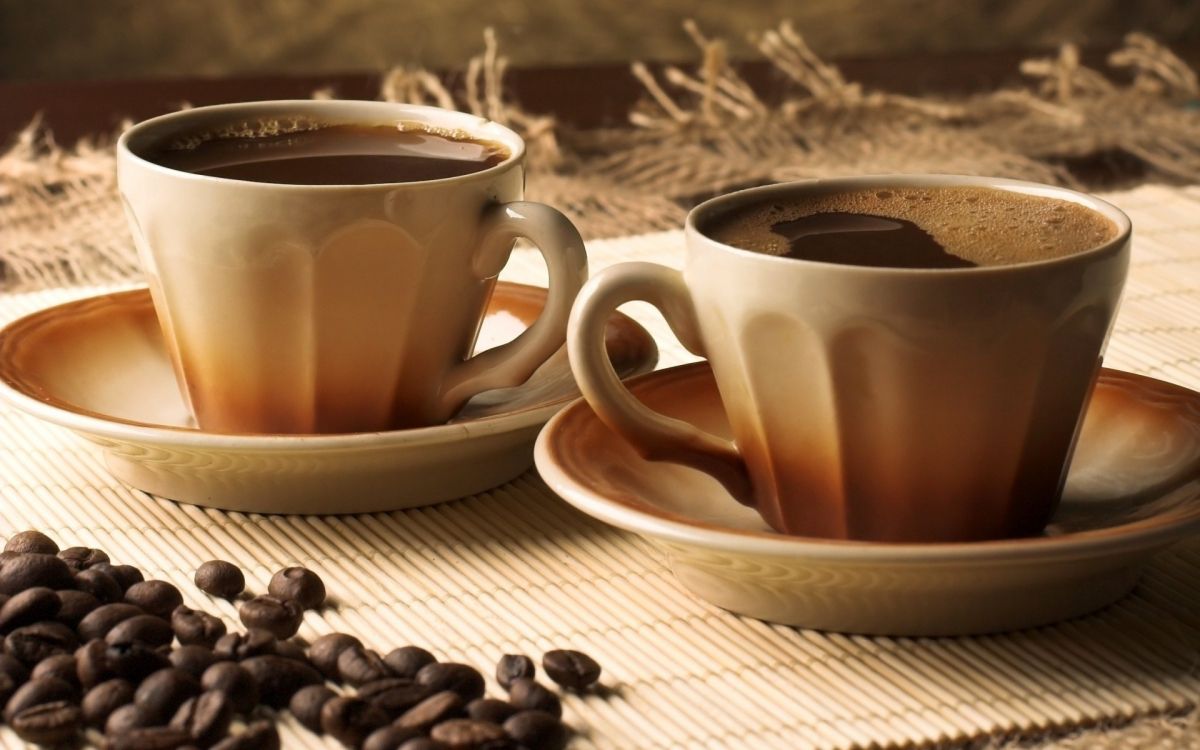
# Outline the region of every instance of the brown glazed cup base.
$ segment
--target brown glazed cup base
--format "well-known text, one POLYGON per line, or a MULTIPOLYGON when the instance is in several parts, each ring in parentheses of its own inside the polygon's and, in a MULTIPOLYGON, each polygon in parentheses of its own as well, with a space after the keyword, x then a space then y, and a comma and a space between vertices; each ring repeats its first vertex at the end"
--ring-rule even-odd
MULTIPOLYGON (((1124 372, 1103 370, 1088 410, 1060 507, 1042 536, 967 543, 880 543, 798 537, 774 533, 756 511, 739 503, 711 476, 684 466, 646 460, 601 421, 585 402, 576 402, 547 423, 534 452, 538 470, 552 489, 583 512, 662 544, 679 582, 695 595, 725 609, 769 621, 827 630, 886 635, 953 635, 1002 631, 1035 626, 1088 613, 1115 601, 1132 589, 1152 555, 1200 529, 1200 394, 1183 387, 1124 372)), ((631 392, 648 407, 726 438, 731 433, 708 365, 699 363, 645 375, 628 382, 631 392)))
MULTIPOLYGON (((136 488, 174 500, 230 510, 270 513, 343 513, 383 511, 426 505, 481 492, 513 478, 530 467, 532 443, 545 420, 579 395, 562 349, 551 357, 524 385, 477 394, 448 424, 407 430, 321 435, 214 434, 196 429, 181 398, 147 290, 138 289, 86 298, 35 312, 0 330, 0 399, 41 419, 70 428, 103 448, 107 466, 118 479, 136 488)), ((546 289, 502 282, 498 283, 479 336, 478 351, 514 338, 536 319, 546 300, 546 289)), ((607 336, 610 355, 624 376, 650 371, 657 360, 657 349, 650 335, 628 317, 613 318, 607 336)))

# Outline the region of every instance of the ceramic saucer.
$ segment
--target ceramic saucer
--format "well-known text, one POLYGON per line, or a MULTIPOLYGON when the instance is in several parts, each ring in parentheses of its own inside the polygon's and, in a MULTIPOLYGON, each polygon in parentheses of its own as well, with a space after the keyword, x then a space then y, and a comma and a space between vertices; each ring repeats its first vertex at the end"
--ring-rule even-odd
MULTIPOLYGON (((576 402, 552 419, 540 435, 534 454, 539 472, 552 489, 584 512, 661 544, 680 583, 701 598, 732 611, 765 620, 820 629, 883 635, 935 635, 980 633, 1033 626, 1087 613, 1115 601, 1133 588, 1149 558, 1172 543, 1200 529, 1200 394, 1182 387, 1123 372, 1104 369, 1089 407, 1061 506, 1044 536, 978 543, 894 544, 824 540, 773 534, 754 511, 739 504, 707 475, 678 465, 646 461, 598 419, 584 401, 576 402)), ((728 437, 729 431, 709 367, 701 363, 656 372, 631 381, 631 390, 650 407, 728 437)))
MULTIPOLYGON (((0 398, 35 416, 69 428, 103 447, 107 466, 118 479, 134 487, 170 499, 231 510, 273 513, 353 513, 414 507, 481 492, 513 478, 531 466, 531 446, 543 422, 578 394, 563 349, 548 361, 522 386, 481 393, 448 424, 402 431, 330 435, 219 435, 196 430, 178 390, 147 290, 137 289, 92 297, 46 309, 20 319, 0 331, 0 398)), ((479 336, 478 350, 494 347, 516 336, 537 318, 546 298, 544 289, 501 282, 497 286, 479 336)), ((607 347, 623 376, 651 371, 658 357, 650 334, 627 317, 615 317, 608 328, 607 347)))

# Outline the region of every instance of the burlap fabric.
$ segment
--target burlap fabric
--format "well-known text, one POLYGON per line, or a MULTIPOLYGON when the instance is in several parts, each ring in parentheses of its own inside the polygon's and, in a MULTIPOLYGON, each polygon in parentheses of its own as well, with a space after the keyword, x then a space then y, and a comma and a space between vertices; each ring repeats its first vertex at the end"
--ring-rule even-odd
MULTIPOLYGON (((791 84, 779 105, 766 105, 725 61, 723 44, 687 26, 703 56, 695 71, 669 67, 657 74, 636 63, 631 72, 647 87, 644 101, 630 114, 628 127, 581 131, 561 126, 550 117, 530 115, 503 97, 506 63, 490 33, 483 54, 470 61, 459 89, 451 90, 425 70, 396 69, 386 77, 381 97, 465 109, 504 122, 525 135, 530 145, 529 198, 554 204, 568 213, 590 240, 677 227, 690 204, 707 195, 750 184, 832 174, 899 172, 948 172, 1003 175, 1087 188, 1068 166, 1074 158, 1120 153, 1141 163, 1146 181, 1185 183, 1200 179, 1200 112, 1190 107, 1198 92, 1195 73, 1152 40, 1134 35, 1110 58, 1111 76, 1080 66, 1077 50, 1066 46, 1057 57, 1027 61, 1022 67, 1031 84, 957 99, 917 98, 866 89, 815 56, 793 29, 786 25, 758 37, 757 46, 791 84)), ((98 134, 95 140, 64 148, 34 122, 0 161, 0 256, 3 289, 13 292, 73 285, 119 282, 135 278, 138 272, 115 187, 111 134, 98 134)), ((1176 717, 1114 717, 1105 725, 1081 731, 983 740, 977 746, 1026 745, 1067 748, 1200 748, 1200 720, 1195 711, 1176 717)))
MULTIPOLYGON (((590 239, 678 227, 688 206, 701 197, 756 183, 846 173, 937 172, 999 175, 1087 188, 1066 166, 1075 158, 1122 154, 1142 164, 1146 181, 1192 182, 1200 178, 1200 112, 1191 107, 1199 89, 1194 71, 1149 38, 1131 34, 1125 47, 1109 56, 1114 78, 1080 65, 1077 49, 1065 46, 1057 57, 1029 60, 1021 66, 1031 84, 957 99, 917 98, 868 89, 845 78, 837 67, 820 60, 788 23, 757 37, 757 45, 789 85, 777 107, 765 104, 726 61, 723 41, 710 39, 688 23, 703 59, 694 72, 670 66, 656 76, 645 65, 633 64, 631 73, 644 83, 647 97, 629 116, 629 127, 583 130, 559 126, 552 117, 529 114, 503 97, 506 65, 493 34, 487 33, 484 53, 469 62, 460 87, 452 91, 428 71, 399 68, 385 76, 382 98, 465 109, 512 126, 529 142, 529 197, 561 207, 590 239)), ((64 149, 35 121, 0 159, 0 259, 4 264, 3 284, 10 289, 116 281, 138 273, 115 190, 111 133, 64 149)))

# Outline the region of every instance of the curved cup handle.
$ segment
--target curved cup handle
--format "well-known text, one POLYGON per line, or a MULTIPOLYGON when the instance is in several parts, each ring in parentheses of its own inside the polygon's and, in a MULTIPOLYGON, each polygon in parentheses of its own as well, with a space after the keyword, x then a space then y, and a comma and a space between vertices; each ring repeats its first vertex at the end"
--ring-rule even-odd
POLYGON ((441 406, 443 413, 452 414, 473 396, 485 390, 516 386, 526 381, 541 364, 562 347, 572 303, 588 277, 587 260, 583 242, 577 230, 565 216, 553 208, 539 203, 518 201, 492 206, 484 216, 479 249, 473 261, 473 270, 478 278, 485 279, 497 275, 507 261, 514 239, 527 238, 538 247, 548 267, 549 287, 547 301, 537 320, 515 339, 503 345, 480 353, 454 366, 447 374, 441 390, 441 406))
POLYGON ((692 299, 679 271, 651 263, 622 263, 602 271, 583 287, 572 311, 568 331, 568 351, 573 373, 585 398, 603 422, 626 438, 646 460, 675 462, 706 472, 718 480, 742 504, 753 505, 753 493, 745 463, 733 444, 685 422, 659 414, 643 405, 622 384, 608 358, 604 342, 604 333, 607 320, 619 305, 636 300, 649 302, 658 308, 682 344, 690 351, 700 356, 704 354, 692 299))

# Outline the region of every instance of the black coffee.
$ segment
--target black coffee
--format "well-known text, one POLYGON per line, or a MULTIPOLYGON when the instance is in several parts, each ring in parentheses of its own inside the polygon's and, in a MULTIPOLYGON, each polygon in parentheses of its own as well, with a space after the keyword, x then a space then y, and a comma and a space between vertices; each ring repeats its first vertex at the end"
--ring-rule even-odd
POLYGON ((1067 201, 988 188, 968 187, 903 188, 808 195, 788 200, 752 204, 712 218, 701 230, 718 241, 748 250, 790 258, 852 265, 907 268, 957 268, 1014 264, 1062 257, 1097 247, 1115 236, 1117 229, 1109 219, 1090 209, 1067 201))
POLYGON ((498 164, 510 157, 508 149, 496 142, 393 125, 351 124, 327 124, 289 132, 260 134, 256 132, 208 134, 176 139, 145 152, 144 158, 170 168, 208 176, 264 183, 313 185, 355 185, 426 181, 471 174, 498 164))

